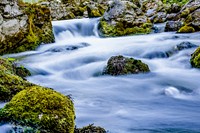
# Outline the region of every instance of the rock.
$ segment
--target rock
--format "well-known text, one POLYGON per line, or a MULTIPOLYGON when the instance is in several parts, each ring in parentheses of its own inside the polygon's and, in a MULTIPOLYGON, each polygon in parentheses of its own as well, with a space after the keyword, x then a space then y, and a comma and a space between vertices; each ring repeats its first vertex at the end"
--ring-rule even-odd
MULTIPOLYGON (((8 101, 16 94, 27 87, 32 86, 32 84, 28 82, 21 77, 19 76, 23 76, 20 73, 28 73, 27 70, 23 69, 20 70, 20 72, 19 74, 19 69, 9 61, 0 57, 0 90, 0 101, 8 101)), ((23 77, 25 76, 24 74, 23 77)))
POLYGON ((97 126, 95 126, 92 124, 91 124, 87 126, 82 128, 75 128, 75 129, 74 133, 106 133, 105 129, 101 127, 97 126))
POLYGON ((4 106, 4 108, 0 109, 0 123, 5 122, 28 127, 34 131, 32 132, 51 133, 74 133, 74 129, 75 123, 74 121, 75 117, 75 113, 73 103, 70 98, 69 96, 65 96, 51 89, 37 86, 33 86, 31 87, 26 88, 28 89, 23 90, 14 96, 11 101, 4 106))
POLYGON ((19 20, 15 19, 12 19, 2 24, 2 34, 7 35, 7 36, 11 34, 15 34, 15 33, 19 32, 20 27, 19 20))
POLYGON ((200 0, 190 0, 187 4, 183 6, 180 12, 176 15, 175 20, 177 20, 183 22, 184 24, 178 32, 184 33, 188 33, 200 31, 200 0))
POLYGON ((165 51, 157 51, 145 54, 143 57, 146 58, 150 59, 159 58, 166 58, 170 57, 175 54, 178 53, 178 52, 183 50, 197 47, 198 46, 194 44, 186 41, 187 42, 182 42, 179 44, 175 46, 169 50, 165 51))
POLYGON ((192 55, 190 61, 190 62, 192 66, 192 67, 199 68, 200 68, 200 47, 198 47, 192 55))
POLYGON ((144 34, 149 33, 151 32, 152 24, 151 24, 149 19, 143 14, 140 13, 142 12, 141 8, 137 7, 136 5, 137 3, 127 1, 123 1, 118 0, 111 2, 109 6, 107 11, 104 14, 102 19, 100 20, 99 29, 102 36, 120 36, 132 34, 144 34))
POLYGON ((153 18, 153 22, 156 23, 162 23, 166 21, 166 16, 168 15, 164 12, 158 12, 153 18))
POLYGON ((181 27, 183 25, 182 22, 178 21, 169 21, 166 23, 165 30, 166 32, 171 31, 178 31, 181 27))
POLYGON ((17 0, 4 0, 2 6, 1 4, 0 17, 0 55, 4 54, 22 52, 28 50, 34 50, 37 46, 41 44, 50 43, 54 42, 54 38, 51 21, 50 11, 48 8, 34 4, 33 5, 27 4, 20 5, 17 0))
POLYGON ((119 75, 130 74, 135 74, 148 72, 150 71, 148 65, 144 64, 141 60, 136 60, 132 58, 127 58, 120 55, 118 56, 114 56, 109 59, 107 63, 107 64, 104 74, 107 74, 115 76, 119 75))

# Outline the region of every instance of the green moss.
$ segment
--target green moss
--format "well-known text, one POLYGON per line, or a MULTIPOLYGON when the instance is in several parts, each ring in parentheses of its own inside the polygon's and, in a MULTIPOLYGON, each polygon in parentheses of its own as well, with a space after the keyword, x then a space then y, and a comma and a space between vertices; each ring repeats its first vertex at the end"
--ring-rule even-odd
POLYGON ((75 116, 73 104, 69 97, 63 95, 50 89, 36 86, 35 86, 27 88, 27 89, 20 92, 12 98, 12 100, 7 104, 5 106, 0 112, 0 120, 3 122, 11 122, 17 125, 27 126, 32 128, 36 131, 40 131, 42 133, 73 133, 74 131, 74 120, 75 116))
POLYGON ((94 124, 91 124, 82 128, 76 128, 74 132, 75 133, 106 133, 105 129, 101 127, 97 126, 94 126, 94 124))
POLYGON ((198 47, 192 55, 191 60, 190 58, 190 62, 192 66, 192 67, 199 68, 200 68, 200 46, 199 49, 198 47))
POLYGON ((195 29, 193 27, 186 25, 182 27, 178 30, 178 33, 191 33, 195 32, 195 29))
POLYGON ((33 85, 22 78, 22 77, 28 76, 25 74, 30 74, 30 72, 26 69, 22 67, 17 67, 14 65, 9 61, 5 59, 1 58, 0 59, 0 101, 8 101, 16 94, 22 90, 23 90, 27 87, 31 86, 33 85), (22 76, 21 78, 20 76, 22 76), (19 76, 18 75, 19 73, 19 76))
POLYGON ((149 72, 150 71, 148 65, 145 65, 147 64, 141 62, 141 60, 136 60, 132 58, 127 58, 120 55, 118 56, 114 56, 109 59, 107 65, 106 69, 104 73, 107 74, 116 76, 114 75, 116 75, 133 74, 149 72))
POLYGON ((182 6, 188 2, 190 0, 162 0, 164 4, 169 4, 167 3, 171 4, 176 3, 182 6))
POLYGON ((190 14, 190 11, 187 7, 186 9, 182 11, 180 16, 183 18, 186 17, 190 14))
POLYGON ((135 26, 129 27, 125 27, 123 23, 119 22, 115 25, 110 24, 107 22, 103 20, 101 20, 99 25, 100 29, 100 31, 103 35, 104 36, 121 36, 126 35, 141 34, 147 34, 151 32, 151 30, 152 24, 150 23, 145 23, 140 26, 141 27, 135 26))

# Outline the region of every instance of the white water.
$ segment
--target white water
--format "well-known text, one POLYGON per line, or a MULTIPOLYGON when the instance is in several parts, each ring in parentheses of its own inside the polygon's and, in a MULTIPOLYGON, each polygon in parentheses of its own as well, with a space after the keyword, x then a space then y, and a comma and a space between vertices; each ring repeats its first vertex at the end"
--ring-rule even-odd
POLYGON ((40 85, 50 87, 66 95, 71 94, 74 100, 76 112, 76 126, 81 127, 93 123, 107 129, 111 133, 163 133, 167 132, 174 133, 189 133, 200 132, 200 86, 199 82, 200 76, 200 71, 196 69, 192 69, 189 63, 190 55, 196 49, 194 48, 180 51, 168 58, 155 58, 151 59, 145 58, 147 54, 157 52, 163 52, 171 49, 182 42, 187 41, 200 46, 199 33, 189 34, 175 34, 174 32, 132 36, 111 38, 99 38, 97 31, 97 23, 98 19, 83 19, 79 20, 59 21, 53 22, 56 39, 56 43, 41 46, 35 51, 26 52, 18 54, 8 55, 14 57, 24 57, 21 62, 32 71, 33 75, 27 80, 40 85), (109 58, 114 55, 122 55, 139 59, 149 65, 151 72, 147 74, 129 75, 115 77, 111 76, 101 76, 100 74, 103 70, 109 58))

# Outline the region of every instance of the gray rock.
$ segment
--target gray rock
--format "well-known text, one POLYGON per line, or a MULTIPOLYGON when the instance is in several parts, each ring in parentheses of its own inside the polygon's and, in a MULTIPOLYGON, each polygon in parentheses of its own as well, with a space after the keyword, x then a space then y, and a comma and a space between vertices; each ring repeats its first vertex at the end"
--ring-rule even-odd
POLYGON ((165 30, 166 32, 171 31, 177 31, 182 27, 183 23, 179 21, 169 21, 166 23, 165 30))
POLYGON ((18 5, 16 3, 12 6, 10 5, 6 5, 4 9, 4 17, 9 18, 13 18, 19 16, 23 14, 21 10, 20 12, 18 5))
POLYGON ((0 15, 0 26, 3 22, 3 18, 1 14, 0 15))
POLYGON ((13 19, 8 21, 4 23, 3 22, 2 29, 2 33, 5 35, 11 35, 16 33, 19 32, 20 26, 19 20, 15 19, 13 19))

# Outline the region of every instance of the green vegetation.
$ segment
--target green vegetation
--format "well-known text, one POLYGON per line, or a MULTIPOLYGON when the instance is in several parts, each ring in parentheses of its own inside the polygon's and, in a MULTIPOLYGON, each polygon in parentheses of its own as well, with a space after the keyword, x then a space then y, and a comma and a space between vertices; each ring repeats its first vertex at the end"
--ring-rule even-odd
POLYGON ((191 60, 190 58, 190 62, 192 66, 192 67, 199 68, 200 68, 200 47, 196 49, 196 50, 192 55, 191 60))
POLYGON ((162 3, 169 4, 167 3, 171 4, 176 3, 180 5, 182 5, 186 4, 189 0, 161 0, 164 2, 162 3))
POLYGON ((27 87, 32 86, 32 84, 23 79, 26 76, 30 75, 30 72, 26 69, 21 66, 22 67, 19 67, 15 66, 12 62, 7 60, 0 57, 0 91, 0 101, 8 101, 16 94, 22 90, 23 90, 27 87))
POLYGON ((191 33, 195 32, 195 29, 191 26, 186 25, 182 27, 178 30, 178 33, 191 33))
POLYGON ((23 126, 30 127, 36 132, 45 133, 73 133, 74 131, 74 127, 75 123, 74 122, 75 116, 74 107, 72 102, 70 98, 52 90, 52 89, 45 88, 37 86, 34 86, 30 87, 26 88, 28 89, 23 90, 14 96, 11 101, 7 104, 6 104, 4 108, 0 110, 0 118, 1 122, 9 122, 14 123, 14 124, 23 126))

